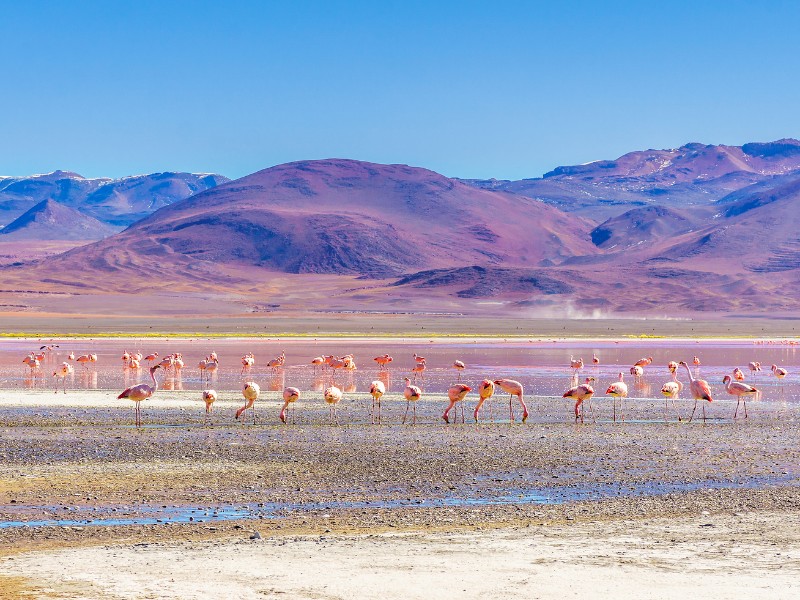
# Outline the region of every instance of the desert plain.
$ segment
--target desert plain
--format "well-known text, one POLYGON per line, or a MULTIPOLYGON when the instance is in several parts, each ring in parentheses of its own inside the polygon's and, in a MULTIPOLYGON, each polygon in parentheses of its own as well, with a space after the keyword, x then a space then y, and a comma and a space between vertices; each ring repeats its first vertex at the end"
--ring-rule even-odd
POLYGON ((206 337, 134 337, 12 338, 3 341, 0 419, 0 598, 556 598, 590 596, 645 598, 794 598, 798 592, 800 520, 797 382, 793 372, 782 384, 761 374, 765 398, 748 403, 749 418, 732 418, 736 403, 719 384, 722 374, 751 355, 790 365, 796 350, 782 338, 757 337, 760 328, 777 327, 775 320, 759 320, 747 338, 724 338, 725 321, 691 339, 692 322, 652 321, 656 334, 633 333, 645 321, 530 322, 525 336, 513 337, 513 328, 484 323, 485 330, 466 330, 463 319, 430 316, 431 337, 409 336, 410 317, 389 337, 369 336, 358 316, 316 321, 328 337, 241 338, 219 326, 206 337), (229 366, 215 383, 220 395, 208 422, 198 394, 206 385, 191 365, 181 377, 165 377, 155 397, 143 403, 144 427, 132 427, 133 406, 115 398, 127 381, 117 360, 122 347, 181 348, 189 360, 214 347, 229 366), (531 416, 526 424, 509 420, 507 396, 496 394, 490 418, 474 423, 475 398, 467 397, 464 423, 445 424, 441 418, 454 355, 469 358, 464 381, 512 375, 524 382, 531 416), (12 361, 24 348, 55 341, 63 348, 100 350, 95 374, 77 372, 66 393, 53 394, 51 377, 27 378, 12 361), (662 361, 703 355, 702 374, 717 392, 706 421, 686 419, 693 403, 685 394, 678 403, 680 423, 657 392, 669 375, 662 361), (361 358, 355 377, 336 382, 346 391, 334 426, 320 394, 327 376, 312 372, 305 360, 313 352, 350 348, 361 358), (570 400, 559 397, 572 378, 561 356, 595 351, 605 360, 593 373, 599 380, 591 419, 575 424, 570 400), (649 353, 657 358, 645 382, 632 388, 625 423, 614 422, 605 387, 632 358, 649 353), (406 404, 401 392, 412 352, 426 353, 431 361, 415 425, 401 424, 406 404), (231 418, 241 403, 241 380, 261 381, 255 424, 231 418), (381 425, 371 425, 366 385, 376 377, 388 377, 381 425), (297 385, 304 391, 292 424, 277 420, 282 386, 297 385), (397 359, 391 375, 380 375, 370 358, 388 348, 397 359), (277 375, 262 366, 270 352, 287 352, 287 370, 277 375), (260 359, 252 373, 241 374, 236 358, 249 345, 260 359), (560 326, 573 335, 582 324, 587 337, 556 336, 560 326), (631 327, 631 333, 602 336, 600 330, 631 327), (464 336, 442 335, 459 320, 464 336), (659 337, 669 329, 682 339, 659 337))

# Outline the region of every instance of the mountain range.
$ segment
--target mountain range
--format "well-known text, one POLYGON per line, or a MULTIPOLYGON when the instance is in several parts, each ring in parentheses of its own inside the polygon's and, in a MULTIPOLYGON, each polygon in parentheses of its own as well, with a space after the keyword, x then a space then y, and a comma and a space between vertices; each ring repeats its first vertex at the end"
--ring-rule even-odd
MULTIPOLYGON (((540 178, 517 181, 452 179, 422 168, 338 159, 294 162, 269 168, 231 182, 219 176, 172 176, 132 185, 96 185, 61 172, 40 183, 62 193, 32 213, 57 210, 53 200, 82 197, 78 211, 111 226, 130 225, 123 231, 42 261, 2 267, 7 284, 86 294, 146 294, 167 290, 239 298, 243 304, 264 303, 289 309, 308 309, 311 302, 339 309, 498 311, 520 316, 546 310, 550 314, 677 314, 707 312, 746 314, 795 314, 800 286, 800 141, 787 139, 738 147, 689 144, 677 149, 633 152, 617 159, 557 168, 540 178), (192 189, 189 184, 210 187, 169 202, 148 189, 192 189), (125 222, 161 203, 165 205, 129 224, 125 222)), ((8 234, 28 228, 37 220, 29 216, 8 234)), ((0 194, 19 190, 0 181, 0 194)), ((79 221, 72 212, 58 219, 79 221)))

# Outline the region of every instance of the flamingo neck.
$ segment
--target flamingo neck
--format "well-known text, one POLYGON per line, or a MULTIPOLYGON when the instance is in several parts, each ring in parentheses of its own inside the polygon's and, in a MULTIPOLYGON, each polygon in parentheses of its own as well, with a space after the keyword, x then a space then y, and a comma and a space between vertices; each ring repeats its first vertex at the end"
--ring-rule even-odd
POLYGON ((688 364, 684 363, 683 366, 686 368, 687 372, 690 382, 693 382, 694 380, 689 367, 688 364))
POLYGON ((158 382, 156 378, 155 377, 155 371, 151 371, 150 373, 154 384, 154 393, 158 388, 158 382))

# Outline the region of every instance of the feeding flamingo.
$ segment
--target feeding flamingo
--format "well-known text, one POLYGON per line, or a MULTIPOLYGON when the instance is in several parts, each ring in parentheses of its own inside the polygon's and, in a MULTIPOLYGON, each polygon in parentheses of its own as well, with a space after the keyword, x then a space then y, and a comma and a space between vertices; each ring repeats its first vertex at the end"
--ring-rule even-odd
MULTIPOLYGON (((472 389, 471 387, 464 384, 457 383, 451 386, 448 390, 448 396, 450 403, 443 413, 442 417, 445 422, 449 424, 449 413, 454 406, 458 403, 461 403, 462 423, 465 423, 463 403, 464 398, 472 389)), ((458 409, 457 412, 454 422, 457 422, 458 409)))
POLYGON ((384 354, 384 355, 376 357, 373 360, 377 363, 381 370, 388 370, 388 364, 392 362, 393 358, 388 354, 384 354))
POLYGON ((571 398, 575 400, 575 406, 574 410, 575 414, 575 421, 577 422, 579 418, 582 424, 584 421, 584 413, 585 409, 582 405, 586 400, 589 405, 591 414, 591 398, 594 394, 594 390, 591 384, 596 379, 593 377, 587 377, 584 384, 572 387, 563 394, 562 397, 567 398, 571 398), (580 416, 579 413, 579 407, 580 409, 580 416))
MULTIPOLYGON (((484 379, 478 386, 479 400, 474 411, 474 418, 477 424, 479 412, 484 402, 493 396, 495 388, 493 380, 484 379)), ((493 420, 491 401, 489 405, 490 409, 490 419, 493 420)))
POLYGON ((460 383, 461 379, 461 373, 466 367, 465 363, 459 360, 456 360, 453 364, 453 368, 457 369, 458 375, 458 380, 460 383))
POLYGON ((284 424, 287 423, 287 410, 291 407, 290 415, 293 423, 294 423, 294 403, 300 398, 300 392, 298 388, 294 387, 286 387, 283 391, 283 397, 284 403, 280 412, 279 417, 284 424))
POLYGON ((515 419, 512 402, 514 396, 517 396, 522 407, 523 413, 521 422, 525 423, 529 415, 527 408, 523 398, 524 391, 521 383, 517 381, 509 379, 494 380, 493 383, 505 392, 510 394, 509 400, 510 420, 513 423, 515 419))
POLYGON ((260 393, 260 386, 256 383, 251 381, 245 383, 242 390, 242 393, 245 399, 245 403, 244 406, 238 409, 235 414, 235 419, 238 420, 241 415, 246 412, 247 408, 252 408, 253 424, 256 424, 255 402, 258 398, 260 393))
POLYGON ((213 409, 213 404, 217 399, 217 392, 212 389, 207 389, 202 392, 202 398, 205 404, 205 420, 208 421, 213 409))

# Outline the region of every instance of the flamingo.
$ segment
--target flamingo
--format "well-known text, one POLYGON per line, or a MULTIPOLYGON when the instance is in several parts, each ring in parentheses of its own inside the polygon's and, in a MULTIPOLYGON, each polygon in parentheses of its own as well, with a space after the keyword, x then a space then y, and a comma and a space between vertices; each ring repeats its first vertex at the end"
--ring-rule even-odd
POLYGON ((325 402, 329 404, 330 412, 330 422, 333 424, 338 424, 337 405, 341 400, 343 395, 341 390, 335 386, 329 386, 324 392, 324 396, 325 402))
POLYGON ((641 358, 634 363, 634 366, 644 367, 649 366, 652 362, 654 357, 651 356, 647 357, 641 358))
POLYGON ((277 371, 280 368, 284 366, 285 360, 285 353, 283 350, 280 355, 272 359, 267 362, 267 367, 271 368, 273 371, 277 371))
POLYGON ((420 379, 424 381, 424 373, 426 369, 426 365, 425 362, 418 362, 411 370, 414 375, 414 381, 415 383, 418 375, 419 375, 420 379))
POLYGON ((325 367, 326 365, 326 357, 323 355, 316 357, 312 359, 310 364, 313 366, 315 373, 319 366, 325 367))
POLYGON ((154 373, 160 368, 160 365, 155 365, 148 369, 153 382, 153 386, 143 383, 125 389, 117 398, 120 399, 126 398, 132 400, 135 404, 135 419, 137 428, 141 427, 141 423, 140 402, 153 396, 158 389, 158 382, 155 377, 154 373))
POLYGON ((740 368, 736 367, 733 371, 733 375, 735 380, 738 381, 743 381, 745 378, 744 374, 740 368))
POLYGON ((22 362, 28 365, 31 371, 31 375, 35 370, 39 369, 41 363, 39 359, 35 357, 34 353, 30 353, 27 357, 24 358, 22 362))
POLYGON ((634 377, 634 381, 637 382, 642 378, 644 371, 643 367, 639 365, 634 365, 630 368, 630 372, 634 377))
POLYGON ((760 362, 754 361, 753 362, 749 362, 748 366, 754 377, 754 379, 757 373, 757 372, 761 371, 761 366, 760 362))
POLYGON ((375 407, 376 401, 378 407, 377 418, 377 422, 381 424, 381 398, 385 393, 386 389, 384 384, 381 380, 376 380, 371 383, 370 390, 370 394, 372 397, 371 419, 373 424, 375 423, 375 407))
POLYGON ((259 398, 260 391, 260 387, 256 382, 248 381, 243 385, 242 393, 245 399, 245 403, 243 407, 239 408, 236 412, 235 417, 237 421, 242 414, 245 413, 248 408, 252 408, 253 420, 253 424, 256 425, 255 402, 259 398))
POLYGON ((70 352, 68 355, 68 360, 73 361, 75 361, 75 356, 74 352, 70 352))
POLYGON ((63 362, 58 369, 54 371, 53 376, 57 378, 56 380, 55 393, 57 393, 58 387, 58 377, 63 381, 63 390, 66 395, 66 378, 73 374, 74 370, 71 364, 67 362, 63 362))
POLYGON ((424 363, 426 362, 426 358, 418 355, 415 352, 413 355, 416 363, 424 363))
POLYGON ((453 364, 453 368, 457 369, 458 375, 458 380, 460 383, 461 379, 461 373, 466 367, 465 363, 460 360, 456 360, 453 364))
POLYGON ((759 390, 752 386, 738 381, 734 382, 732 381, 730 376, 726 375, 723 379, 723 383, 728 394, 737 396, 737 406, 733 418, 736 419, 738 412, 739 404, 743 402, 744 406, 745 418, 748 418, 746 403, 746 397, 751 396, 758 396, 759 390))
MULTIPOLYGON (((469 385, 458 383, 451 386, 448 390, 448 396, 450 403, 443 413, 442 417, 445 422, 449 424, 449 413, 456 404, 460 402, 462 418, 462 423, 464 423, 464 413, 463 402, 464 398, 472 389, 469 385)), ((457 417, 458 411, 456 412, 455 422, 457 422, 457 417)))
POLYGON ((672 370, 673 380, 667 382, 662 386, 661 391, 665 398, 664 420, 667 421, 668 399, 672 399, 673 408, 676 412, 679 422, 682 421, 679 411, 675 403, 675 400, 679 395, 683 389, 683 384, 677 378, 677 372, 672 370))
POLYGON ((678 363, 674 361, 670 361, 667 366, 670 373, 675 374, 679 366, 678 363))
POLYGON ((182 353, 176 353, 173 358, 173 369, 176 375, 178 371, 180 371, 184 366, 184 362, 182 358, 182 353))
MULTIPOLYGON (((714 401, 712 400, 710 387, 706 381, 701 379, 694 379, 688 365, 685 361, 682 361, 678 364, 686 368, 690 382, 690 389, 695 400, 695 402, 692 413, 689 420, 691 422, 696 409, 697 403, 700 400, 705 400, 709 402, 714 401)), ((703 422, 705 423, 706 419, 705 410, 705 404, 703 404, 703 422)))
POLYGON ((512 401, 514 396, 517 396, 522 406, 523 412, 521 423, 525 423, 529 415, 526 405, 523 398, 524 392, 522 384, 517 381, 509 379, 494 380, 493 383, 505 392, 510 394, 509 402, 510 416, 510 421, 513 423, 515 419, 513 410, 512 401))
POLYGON ((577 376, 577 373, 579 369, 583 368, 584 364, 582 358, 575 359, 570 355, 570 367, 574 370, 573 375, 577 376))
POLYGON ((598 365, 600 364, 600 360, 596 353, 593 353, 592 358, 592 362, 594 365, 598 365))
POLYGON ((248 373, 255 361, 253 353, 249 353, 241 358, 242 365, 242 369, 240 375, 244 374, 247 370, 248 373))
POLYGON ((381 370, 388 370, 388 364, 393 361, 393 357, 388 354, 384 354, 384 355, 376 357, 373 359, 379 366, 381 370))
POLYGON ((283 391, 283 397, 284 403, 279 415, 280 420, 285 424, 287 423, 287 409, 292 405, 291 417, 294 424, 294 414, 293 403, 299 399, 300 395, 299 389, 294 387, 286 387, 283 391))
MULTIPOLYGON (((478 386, 479 400, 474 412, 474 418, 477 424, 478 420, 478 414, 483 404, 486 400, 491 398, 494 393, 495 387, 493 380, 484 379, 478 386)), ((490 405, 490 419, 494 420, 491 409, 491 402, 490 405)))
POLYGON ((595 377, 587 377, 584 384, 572 387, 563 394, 562 397, 575 399, 575 406, 574 410, 575 414, 575 421, 577 422, 579 418, 579 407, 581 408, 580 413, 580 420, 582 424, 584 421, 584 410, 582 406, 583 402, 588 400, 590 405, 590 412, 591 410, 591 406, 590 402, 594 392, 591 382, 595 381, 595 377))
POLYGON ((202 392, 202 398, 205 404, 205 420, 208 421, 213 409, 213 404, 217 399, 217 392, 212 389, 207 389, 202 392))
POLYGON ((129 351, 125 350, 122 355, 121 358, 122 362, 127 364, 130 360, 131 357, 129 351))
POLYGON ((788 373, 789 372, 785 369, 774 364, 771 367, 771 369, 774 374, 776 378, 781 379, 785 378, 788 373))
POLYGON ((76 358, 75 361, 81 364, 82 364, 85 369, 88 369, 88 364, 91 360, 90 355, 86 354, 88 355, 81 355, 76 358))
POLYGON ((624 403, 624 398, 628 396, 628 390, 627 386, 624 382, 624 374, 620 372, 618 381, 611 384, 605 392, 614 398, 613 403, 613 421, 616 422, 616 401, 618 397, 620 400, 620 407, 621 421, 624 421, 624 413, 623 409, 624 403))
POLYGON ((158 351, 148 355, 143 358, 147 361, 153 363, 159 355, 158 351))
POLYGON ((406 386, 404 390, 404 396, 407 401, 407 407, 402 421, 403 425, 406 421, 409 407, 412 402, 414 403, 413 416, 412 424, 416 424, 416 402, 419 401, 422 396, 422 392, 420 388, 411 384, 410 378, 406 377, 405 380, 406 386))
POLYGON ((205 362, 205 370, 207 381, 210 381, 218 371, 218 360, 214 358, 209 357, 205 362))
POLYGON ((136 369, 136 370, 140 369, 140 364, 139 360, 135 358, 131 358, 127 366, 131 369, 136 369))

